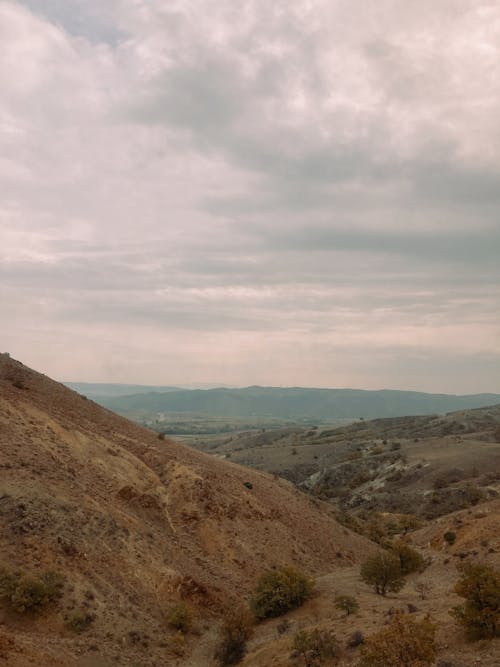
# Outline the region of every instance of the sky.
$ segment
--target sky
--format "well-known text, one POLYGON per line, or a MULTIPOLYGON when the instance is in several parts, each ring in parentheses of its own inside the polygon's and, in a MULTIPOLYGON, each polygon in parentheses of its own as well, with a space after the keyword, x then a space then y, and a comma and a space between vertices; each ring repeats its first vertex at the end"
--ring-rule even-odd
POLYGON ((22 362, 59 380, 173 384, 204 383, 246 385, 388 388, 455 393, 500 392, 500 6, 497 0, 376 0, 195 0, 0 0, 0 346, 22 362))

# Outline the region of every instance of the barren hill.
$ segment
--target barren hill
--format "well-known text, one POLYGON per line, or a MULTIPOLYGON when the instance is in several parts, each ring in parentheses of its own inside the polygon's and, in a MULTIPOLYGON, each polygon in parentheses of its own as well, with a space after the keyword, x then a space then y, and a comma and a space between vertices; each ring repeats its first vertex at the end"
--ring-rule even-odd
POLYGON ((183 598, 197 609, 197 640, 191 640, 181 664, 206 665, 190 655, 194 645, 203 645, 205 634, 210 634, 220 611, 246 595, 262 570, 275 564, 290 563, 316 575, 354 564, 373 548, 372 544, 335 523, 328 506, 295 490, 289 483, 262 472, 246 469, 174 443, 111 413, 60 384, 29 369, 5 355, 0 355, 0 564, 35 574, 52 569, 66 578, 63 598, 41 615, 17 614, 0 605, 0 656, 8 666, 85 666, 174 664, 171 633, 164 619, 170 607, 183 598), (87 613, 96 618, 85 635, 76 635, 63 620, 74 613, 87 613))

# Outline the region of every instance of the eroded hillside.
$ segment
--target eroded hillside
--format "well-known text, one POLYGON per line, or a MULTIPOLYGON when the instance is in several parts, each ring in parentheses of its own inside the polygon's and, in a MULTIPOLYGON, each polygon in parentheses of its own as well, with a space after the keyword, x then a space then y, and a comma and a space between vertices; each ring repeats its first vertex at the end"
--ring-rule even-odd
POLYGON ((193 439, 192 444, 218 456, 262 470, 274 472, 286 478, 320 498, 328 499, 341 508, 346 510, 410 513, 425 519, 430 519, 495 498, 500 492, 500 405, 440 415, 369 420, 360 420, 349 425, 333 428, 309 428, 297 427, 193 439))
POLYGON ((20 666, 150 665, 175 664, 206 665, 206 656, 195 657, 206 636, 212 632, 222 611, 247 595, 261 570, 279 563, 292 563, 312 574, 324 574, 341 567, 352 566, 374 548, 368 541, 335 523, 328 506, 296 490, 289 482, 180 446, 109 412, 63 386, 1 354, 0 359, 0 562, 6 567, 36 574, 52 569, 66 579, 62 598, 41 615, 19 614, 1 607, 0 652, 5 665, 20 666), (183 658, 175 657, 165 615, 178 600, 186 600, 196 611, 196 626, 183 658), (67 624, 67 619, 77 614, 92 616, 92 625, 84 635, 76 634, 67 624))

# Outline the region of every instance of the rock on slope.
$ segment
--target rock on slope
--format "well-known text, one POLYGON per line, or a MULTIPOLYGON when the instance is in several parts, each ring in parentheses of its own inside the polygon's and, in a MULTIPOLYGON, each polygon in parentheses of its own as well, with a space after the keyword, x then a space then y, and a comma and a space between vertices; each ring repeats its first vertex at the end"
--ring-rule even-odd
POLYGON ((29 571, 57 570, 67 578, 63 600, 38 616, 17 615, 0 606, 0 654, 7 665, 150 665, 171 664, 172 635, 165 622, 166 611, 182 598, 196 609, 200 634, 213 625, 223 609, 249 592, 260 572, 273 564, 292 563, 310 573, 324 573, 340 566, 354 564, 372 548, 370 543, 337 525, 326 507, 293 489, 287 482, 225 462, 166 440, 114 414, 5 355, 0 355, 0 564, 29 571), (96 619, 87 633, 77 635, 64 624, 64 616, 73 613, 93 613, 96 619))

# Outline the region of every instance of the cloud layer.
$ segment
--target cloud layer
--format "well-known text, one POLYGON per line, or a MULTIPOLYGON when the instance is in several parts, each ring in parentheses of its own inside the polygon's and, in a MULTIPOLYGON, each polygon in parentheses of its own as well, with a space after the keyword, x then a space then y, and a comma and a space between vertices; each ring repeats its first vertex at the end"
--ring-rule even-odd
POLYGON ((360 0, 245 1, 129 0, 64 0, 0 2, 0 78, 2 85, 0 112, 0 269, 4 348, 27 363, 63 379, 162 383, 210 382, 406 388, 455 392, 500 391, 500 10, 496 1, 452 0, 406 4, 382 0, 372 8, 360 0))

